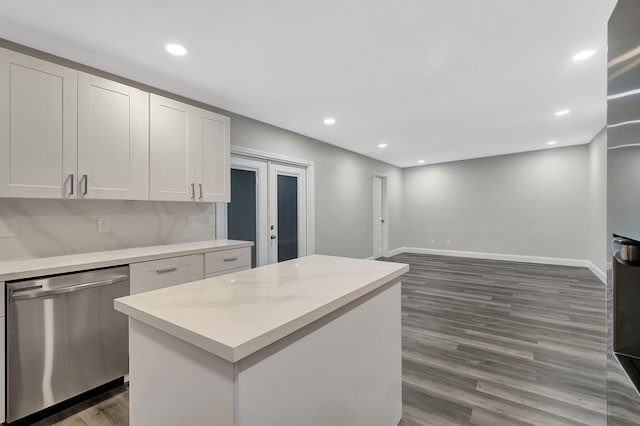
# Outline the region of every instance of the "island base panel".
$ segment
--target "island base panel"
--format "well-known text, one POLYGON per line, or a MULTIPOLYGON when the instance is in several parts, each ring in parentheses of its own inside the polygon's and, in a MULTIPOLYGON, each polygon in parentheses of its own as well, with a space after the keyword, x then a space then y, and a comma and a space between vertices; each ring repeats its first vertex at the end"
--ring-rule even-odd
POLYGON ((199 426, 234 426, 234 365, 226 361, 184 341, 134 319, 130 318, 129 324, 130 372, 130 425, 135 426, 180 425, 199 426))
POLYGON ((238 362, 236 426, 293 425, 319 426, 325 425, 374 426, 397 426, 402 416, 401 315, 401 284, 397 283, 373 292, 314 323, 302 330, 238 362))

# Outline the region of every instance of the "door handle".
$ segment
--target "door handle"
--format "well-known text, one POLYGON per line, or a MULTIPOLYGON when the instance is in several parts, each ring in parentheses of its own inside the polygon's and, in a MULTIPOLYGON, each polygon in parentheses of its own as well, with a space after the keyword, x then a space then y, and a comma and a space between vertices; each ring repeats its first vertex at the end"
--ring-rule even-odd
POLYGON ((203 187, 202 183, 199 183, 199 190, 200 195, 199 197, 201 201, 203 198, 203 187))
POLYGON ((48 290, 38 290, 25 293, 15 294, 16 292, 12 292, 11 297, 12 300, 30 299, 60 294, 70 293, 83 290, 124 282, 129 280, 129 276, 125 275, 121 275, 110 279, 74 285, 48 290))
POLYGON ((87 195, 88 191, 88 176, 87 174, 83 174, 82 179, 84 182, 84 189, 82 195, 85 196, 87 195))
POLYGON ((191 198, 194 200, 196 199, 195 188, 195 183, 191 183, 191 186, 192 194, 191 198))
POLYGON ((384 224, 385 222, 385 220, 383 219, 381 219, 381 223, 384 224))
POLYGON ((176 267, 169 267, 171 268, 166 268, 157 270, 158 275, 159 274, 171 272, 177 271, 178 268, 176 267))
POLYGON ((74 175, 73 173, 69 175, 70 183, 70 191, 68 195, 71 196, 75 195, 74 194, 74 175))
POLYGON ((277 238, 276 235, 272 235, 271 234, 270 239, 275 240, 277 238))
POLYGON ((224 258, 223 260, 224 262, 228 262, 235 261, 239 259, 238 257, 235 257, 231 258, 224 258))

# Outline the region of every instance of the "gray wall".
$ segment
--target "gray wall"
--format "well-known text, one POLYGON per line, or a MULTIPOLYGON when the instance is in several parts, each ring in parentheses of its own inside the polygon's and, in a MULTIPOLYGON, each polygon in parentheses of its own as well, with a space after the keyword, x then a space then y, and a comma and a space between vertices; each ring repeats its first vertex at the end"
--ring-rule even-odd
POLYGON ((602 271, 606 271, 608 262, 607 249, 608 243, 607 222, 607 135, 606 129, 597 135, 589 145, 589 164, 590 204, 590 222, 588 232, 590 240, 588 245, 590 250, 588 259, 598 268, 602 271))
POLYGON ((403 246, 413 247, 576 259, 588 259, 591 254, 587 232, 590 225, 589 145, 576 146, 417 167, 404 170, 404 219, 403 246))
POLYGON ((315 165, 315 185, 316 253, 365 258, 372 255, 373 238, 372 231, 372 182, 374 173, 386 174, 388 178, 389 223, 389 249, 401 248, 402 198, 402 169, 322 142, 244 117, 231 114, 232 145, 255 149, 313 161, 315 165))

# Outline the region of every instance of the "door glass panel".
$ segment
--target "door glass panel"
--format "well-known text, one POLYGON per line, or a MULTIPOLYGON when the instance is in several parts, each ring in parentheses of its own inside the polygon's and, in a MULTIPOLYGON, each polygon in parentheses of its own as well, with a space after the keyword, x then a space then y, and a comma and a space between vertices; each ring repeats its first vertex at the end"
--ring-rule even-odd
POLYGON ((251 249, 251 266, 256 268, 256 248, 257 244, 256 237, 257 213, 256 190, 256 172, 244 170, 231 169, 231 202, 227 206, 228 230, 228 238, 236 240, 253 241, 254 245, 251 249))
POLYGON ((278 245, 278 262, 284 261, 298 257, 298 193, 297 189, 298 185, 298 178, 293 176, 277 175, 277 229, 278 233, 277 237, 278 245))

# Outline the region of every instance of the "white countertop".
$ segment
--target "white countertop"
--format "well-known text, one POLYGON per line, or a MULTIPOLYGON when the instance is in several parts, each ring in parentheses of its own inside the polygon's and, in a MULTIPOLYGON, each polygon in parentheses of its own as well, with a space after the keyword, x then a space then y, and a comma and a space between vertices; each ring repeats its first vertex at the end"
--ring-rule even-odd
POLYGON ((404 264, 317 255, 313 255, 289 261, 122 298, 115 299, 115 309, 131 317, 188 342, 228 361, 235 362, 298 330, 316 320, 396 279, 409 270, 409 266, 404 264))
POLYGON ((107 267, 180 256, 252 246, 253 242, 229 240, 211 240, 207 241, 132 248, 117 250, 50 257, 0 262, 0 282, 83 270, 107 267))

